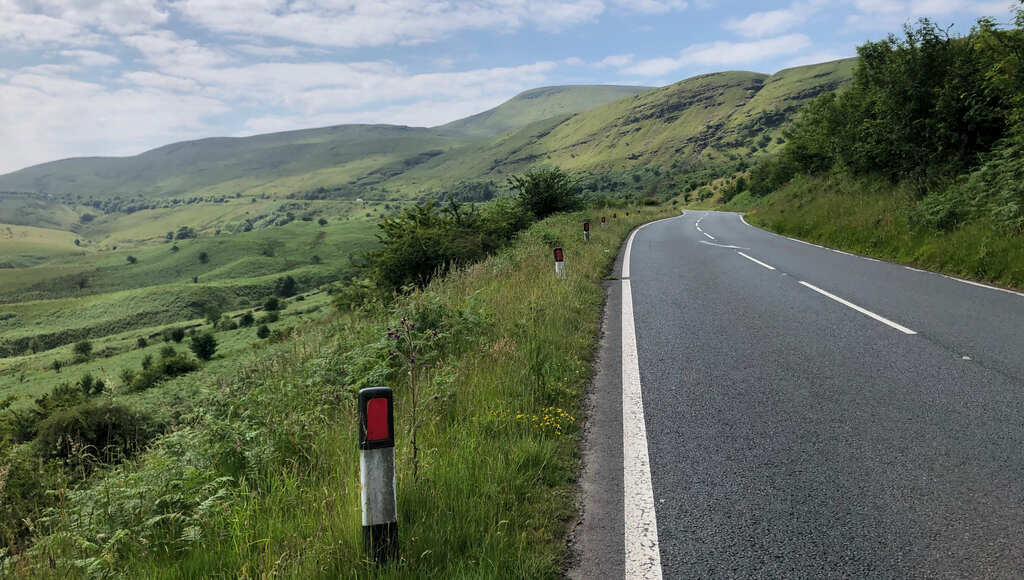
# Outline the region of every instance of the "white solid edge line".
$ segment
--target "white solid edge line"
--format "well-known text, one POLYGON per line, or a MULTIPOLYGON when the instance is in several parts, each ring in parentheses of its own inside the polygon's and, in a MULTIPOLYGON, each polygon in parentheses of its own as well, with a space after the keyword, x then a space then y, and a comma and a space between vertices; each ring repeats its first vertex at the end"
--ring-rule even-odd
POLYGON ((776 268, 772 266, 754 258, 742 252, 737 251, 737 254, 749 260, 770 270, 775 270, 776 268))
POLYGON ((662 574, 657 524, 651 474, 638 359, 631 287, 631 283, 628 279, 632 242, 642 226, 631 234, 627 243, 623 262, 621 338, 622 348, 622 389, 624 516, 624 578, 661 580, 662 574))
POLYGON ((712 240, 715 240, 716 238, 707 233, 702 231, 701 233, 707 237, 712 240))
POLYGON ((755 226, 753 226, 747 222, 746 222, 745 218, 743 214, 739 214, 739 216, 742 222, 748 226, 753 228, 755 226))
POLYGON ((941 276, 966 284, 979 287, 1003 292, 1020 296, 1024 296, 1024 293, 1017 292, 1012 290, 1006 289, 977 282, 943 274, 940 274, 941 276))
POLYGON ((914 335, 918 333, 903 326, 850 302, 815 286, 804 281, 799 281, 800 284, 813 290, 829 298, 872 318, 904 333, 910 335, 914 335))
POLYGON ((908 266, 904 266, 905 269, 912 271, 923 273, 930 273, 926 271, 908 266))

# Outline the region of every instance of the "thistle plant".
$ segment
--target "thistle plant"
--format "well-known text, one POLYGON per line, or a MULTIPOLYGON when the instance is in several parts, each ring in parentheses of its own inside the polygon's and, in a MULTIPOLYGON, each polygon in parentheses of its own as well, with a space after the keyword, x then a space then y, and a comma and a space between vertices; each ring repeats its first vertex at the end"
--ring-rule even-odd
POLYGON ((415 322, 404 316, 396 327, 387 329, 387 339, 395 343, 389 354, 400 361, 408 377, 409 392, 411 397, 411 421, 409 427, 413 458, 413 470, 414 480, 418 481, 418 430, 420 423, 419 407, 423 383, 427 381, 431 366, 427 359, 431 357, 432 344, 440 335, 438 329, 418 330, 415 322))

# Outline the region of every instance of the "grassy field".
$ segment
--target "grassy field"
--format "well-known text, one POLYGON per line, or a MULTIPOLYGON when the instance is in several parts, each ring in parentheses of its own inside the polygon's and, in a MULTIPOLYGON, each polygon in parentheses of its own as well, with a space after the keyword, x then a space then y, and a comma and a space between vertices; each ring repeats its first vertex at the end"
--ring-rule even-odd
POLYGON ((577 467, 582 394, 591 373, 603 294, 600 284, 628 231, 641 222, 677 213, 667 208, 620 220, 595 233, 590 244, 579 239, 580 214, 561 215, 538 223, 494 258, 457 272, 390 307, 375 308, 304 325, 284 343, 263 342, 233 364, 214 365, 145 393, 153 401, 167 400, 173 390, 198 393, 188 419, 145 454, 84 489, 66 491, 66 501, 42 522, 35 550, 7 568, 17 575, 43 577, 116 574, 129 577, 182 578, 205 576, 255 577, 492 578, 558 578, 562 573, 567 521, 575 511, 573 484, 577 467), (353 393, 357 388, 384 383, 396 389, 399 522, 403 557, 395 566, 378 569, 362 558, 359 518, 358 460, 353 393), (413 369, 418 403, 419 473, 414 477, 410 438, 412 396, 409 369, 387 352, 398 347, 384 336, 404 319, 418 322, 417 363, 413 369), (555 281, 550 252, 551 243, 563 244, 568 277, 555 281))
MULTIPOLYGON (((914 225, 915 199, 909 191, 882 180, 830 176, 816 178, 798 177, 780 190, 759 200, 743 193, 724 207, 746 212, 748 221, 772 231, 840 249, 903 264, 1019 289, 1024 287, 1024 236, 1010 235, 985 222, 974 222, 951 232, 943 232, 914 225)), ((717 207, 710 199, 704 207, 717 207)))

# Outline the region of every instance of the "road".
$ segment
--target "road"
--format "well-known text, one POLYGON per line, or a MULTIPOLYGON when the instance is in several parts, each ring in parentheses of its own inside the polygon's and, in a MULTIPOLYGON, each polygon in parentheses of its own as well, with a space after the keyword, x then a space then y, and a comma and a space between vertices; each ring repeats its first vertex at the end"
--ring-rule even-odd
POLYGON ((747 225, 737 213, 689 212, 680 217, 653 223, 636 232, 618 283, 610 283, 599 371, 589 400, 583 473, 584 515, 575 535, 576 563, 569 576, 585 578, 642 577, 797 577, 801 578, 1024 577, 1024 296, 795 241, 747 225), (632 326, 635 330, 636 364, 631 359, 632 326))

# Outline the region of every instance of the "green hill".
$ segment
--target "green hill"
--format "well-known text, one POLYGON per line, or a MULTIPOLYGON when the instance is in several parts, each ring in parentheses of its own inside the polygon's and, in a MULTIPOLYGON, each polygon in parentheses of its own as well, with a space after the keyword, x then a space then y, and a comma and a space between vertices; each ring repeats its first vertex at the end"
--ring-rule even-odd
POLYGON ((319 198, 391 197, 408 199, 465 183, 494 180, 539 161, 554 163, 573 170, 592 171, 648 166, 681 168, 686 160, 715 160, 747 150, 752 139, 766 133, 771 140, 799 105, 818 93, 837 88, 850 79, 852 59, 782 71, 772 76, 748 72, 729 72, 696 77, 662 88, 582 86, 550 87, 527 91, 496 108, 440 127, 422 128, 380 125, 349 125, 237 138, 214 138, 173 144, 127 158, 77 158, 45 163, 0 177, 0 190, 52 194, 65 203, 107 199, 146 200, 169 197, 271 194, 319 198))
POLYGON ((499 106, 484 112, 440 126, 438 129, 464 135, 493 137, 514 129, 518 129, 542 119, 588 110, 650 89, 652 87, 605 85, 570 85, 564 86, 543 87, 526 91, 499 106))

